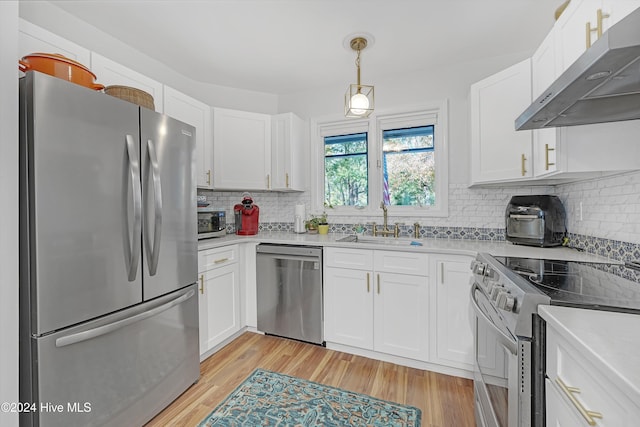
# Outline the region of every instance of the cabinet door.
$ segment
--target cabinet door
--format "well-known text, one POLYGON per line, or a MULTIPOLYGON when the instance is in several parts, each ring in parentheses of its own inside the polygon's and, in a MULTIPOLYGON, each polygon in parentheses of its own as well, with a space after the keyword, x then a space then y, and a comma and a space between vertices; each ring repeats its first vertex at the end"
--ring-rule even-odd
POLYGON ((625 17, 636 9, 640 7, 640 0, 602 0, 603 22, 603 26, 602 30, 605 31, 625 17))
POLYGON ((339 268, 325 267, 324 274, 324 301, 325 323, 325 340, 332 342, 370 350, 373 349, 373 278, 371 272, 339 268))
POLYGON ((266 190, 271 189, 271 116, 264 114, 214 108, 214 147, 214 188, 232 190, 266 190))
POLYGON ((469 268, 472 258, 461 256, 449 256, 445 258, 438 258, 433 265, 435 269, 435 280, 432 287, 434 302, 432 306, 433 314, 432 318, 433 324, 432 333, 433 339, 431 348, 432 358, 436 362, 469 370, 473 370, 473 317, 470 304, 470 284, 471 272, 469 268))
POLYGON ((207 299, 208 295, 205 295, 205 272, 199 272, 198 279, 198 294, 199 316, 199 345, 201 355, 209 350, 208 345, 208 303, 207 299))
MULTIPOLYGON (((589 23, 592 29, 596 27, 596 19, 597 9, 601 8, 602 4, 602 0, 572 0, 555 24, 558 30, 558 43, 557 45, 560 50, 562 61, 560 65, 560 74, 575 62, 575 61, 587 48, 589 43, 586 32, 586 27, 589 23)), ((597 39, 597 34, 590 35, 591 43, 597 39)))
POLYGON ((309 159, 306 154, 308 142, 304 121, 292 113, 284 113, 272 117, 272 157, 271 161, 272 189, 282 191, 305 191, 307 183, 307 172, 309 168, 309 159))
MULTIPOLYGON (((537 99, 555 80, 559 74, 559 65, 562 61, 559 55, 559 50, 557 47, 557 28, 554 27, 533 55, 531 59, 532 67, 532 89, 533 99, 537 99)), ((552 129, 541 129, 533 131, 533 160, 534 176, 538 177, 554 173, 558 167, 556 157, 559 134, 559 129, 554 128, 552 129)))
POLYGON ((239 276, 239 266, 238 263, 210 270, 205 273, 204 288, 204 295, 206 296, 207 308, 207 321, 206 325, 207 333, 207 342, 205 351, 214 347, 240 330, 240 299, 239 276))
POLYGON ((575 410, 569 404, 567 398, 562 395, 554 384, 547 378, 545 381, 545 387, 546 397, 545 395, 546 406, 545 410, 546 425, 550 427, 570 427, 587 425, 575 412, 575 410))
POLYGON ((144 91, 150 94, 154 100, 155 111, 163 113, 163 85, 159 82, 100 55, 91 51, 91 69, 98 77, 98 82, 106 86, 115 85, 130 86, 144 91))
POLYGON ((428 361, 428 338, 429 334, 428 321, 428 277, 402 274, 376 272, 374 288, 374 350, 395 355, 424 361, 428 361))
POLYGON ((206 104, 188 96, 169 87, 165 86, 164 91, 164 110, 165 114, 196 127, 196 153, 197 187, 212 189, 213 138, 212 131, 212 117, 211 108, 206 104))
POLYGON ((532 176, 532 131, 515 131, 514 122, 517 116, 529 106, 531 101, 531 61, 527 59, 471 86, 471 103, 472 183, 495 182, 528 178, 532 176))
MULTIPOLYGON (((76 61, 87 67, 91 65, 91 54, 89 50, 29 22, 19 18, 18 51, 20 58, 31 53, 41 52, 50 53, 57 53, 76 61)), ((99 75, 97 82, 102 83, 99 75)))

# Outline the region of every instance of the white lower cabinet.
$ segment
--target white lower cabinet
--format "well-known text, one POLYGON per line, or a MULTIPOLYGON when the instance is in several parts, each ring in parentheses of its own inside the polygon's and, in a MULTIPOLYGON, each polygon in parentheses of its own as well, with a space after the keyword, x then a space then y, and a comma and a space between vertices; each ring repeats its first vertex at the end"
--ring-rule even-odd
POLYGON ((240 267, 238 261, 238 245, 224 247, 205 250, 199 252, 199 298, 200 320, 200 354, 203 354, 220 344, 226 339, 232 336, 241 329, 240 272, 240 267))
POLYGON ((326 341, 423 361, 428 360, 428 327, 429 287, 428 254, 388 251, 333 248, 326 248, 324 278, 325 336, 326 341))
POLYGON ((431 294, 431 327, 432 343, 430 347, 431 351, 431 361, 448 366, 469 370, 473 370, 473 346, 472 317, 469 294, 471 286, 470 281, 471 276, 470 264, 474 257, 458 255, 432 255, 431 260, 432 279, 431 294))
POLYGON ((628 427, 637 426, 640 419, 640 404, 629 397, 605 372, 597 367, 603 361, 598 360, 596 364, 582 352, 547 323, 546 364, 546 426, 587 426, 628 427))

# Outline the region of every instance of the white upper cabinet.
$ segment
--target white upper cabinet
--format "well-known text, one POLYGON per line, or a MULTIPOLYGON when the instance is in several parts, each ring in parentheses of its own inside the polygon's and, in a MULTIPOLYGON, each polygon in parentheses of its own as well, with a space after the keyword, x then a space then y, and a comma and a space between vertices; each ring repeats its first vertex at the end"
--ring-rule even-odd
POLYGON ((516 117, 531 104, 531 60, 528 59, 472 85, 470 97, 471 103, 472 184, 498 182, 509 180, 527 179, 532 176, 532 131, 516 131, 514 123, 516 117))
MULTIPOLYGON (((558 45, 558 32, 557 27, 554 27, 547 36, 533 55, 531 59, 532 77, 532 92, 534 100, 538 98, 555 80, 559 76, 562 59, 560 54, 561 50, 558 45)), ((536 177, 544 176, 557 171, 557 164, 556 157, 557 149, 558 129, 553 128, 551 129, 542 129, 533 131, 533 175, 536 177)))
MULTIPOLYGON (((513 122, 530 104, 531 100, 525 101, 529 90, 534 101, 587 49, 587 24, 592 28, 602 27, 602 32, 640 6, 640 0, 572 0, 531 58, 529 71, 525 61, 515 65, 473 85, 471 91, 472 184, 512 183, 525 180, 531 183, 552 184, 590 178, 625 171, 640 169, 640 145, 636 142, 640 130, 640 120, 524 131, 513 131, 513 122)), ((591 43, 597 39, 597 30, 591 33, 591 43)))
POLYGON ((106 86, 117 85, 132 87, 149 93, 154 99, 154 103, 155 111, 162 113, 164 104, 163 99, 163 84, 120 64, 102 56, 92 51, 91 56, 91 69, 98 78, 98 82, 106 86))
POLYGON ((218 108, 213 107, 214 122, 213 139, 214 166, 213 171, 215 189, 228 190, 270 190, 272 181, 271 172, 271 115, 218 108))
MULTIPOLYGON (((640 165, 638 158, 640 148, 631 135, 637 135, 640 125, 639 121, 612 123, 533 130, 533 161, 535 178, 559 182, 565 180, 593 177, 607 173, 638 169, 640 165)), ((532 81, 533 99, 537 99, 587 47, 586 28, 589 21, 592 29, 598 25, 598 15, 603 16, 604 31, 640 5, 640 0, 622 1, 581 0, 576 2, 572 1, 553 28, 532 56, 532 81)), ((595 31, 591 37, 592 43, 598 37, 595 31)))
POLYGON ((272 134, 271 147, 271 167, 272 179, 271 186, 274 191, 306 191, 308 178, 308 172, 310 168, 308 153, 308 146, 309 142, 308 131, 305 121, 292 113, 285 113, 272 116, 271 130, 272 134))
MULTIPOLYGON (((38 52, 59 54, 76 61, 89 68, 91 60, 91 51, 77 44, 63 38, 29 22, 21 19, 19 21, 19 34, 18 38, 19 44, 19 59, 29 54, 38 52)), ((97 83, 103 83, 98 79, 97 83)))
POLYGON ((597 40, 599 35, 640 6, 640 0, 572 0, 559 18, 555 25, 559 33, 558 40, 561 58, 560 70, 564 71, 592 44, 597 40))
POLYGON ((212 163, 213 165, 213 131, 211 107, 172 88, 164 86, 164 113, 172 117, 189 124, 195 127, 196 153, 197 185, 200 188, 205 188, 209 189, 213 188, 212 163))

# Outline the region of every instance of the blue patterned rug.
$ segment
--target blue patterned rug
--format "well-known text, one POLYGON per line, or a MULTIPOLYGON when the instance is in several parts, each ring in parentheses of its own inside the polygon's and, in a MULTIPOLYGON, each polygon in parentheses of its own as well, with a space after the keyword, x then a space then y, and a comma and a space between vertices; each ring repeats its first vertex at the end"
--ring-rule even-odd
POLYGON ((374 398, 366 395, 347 391, 313 382, 261 369, 257 369, 199 424, 199 427, 222 426, 226 427, 245 426, 311 426, 332 427, 373 426, 412 426, 419 427, 421 423, 421 413, 420 409, 374 398))

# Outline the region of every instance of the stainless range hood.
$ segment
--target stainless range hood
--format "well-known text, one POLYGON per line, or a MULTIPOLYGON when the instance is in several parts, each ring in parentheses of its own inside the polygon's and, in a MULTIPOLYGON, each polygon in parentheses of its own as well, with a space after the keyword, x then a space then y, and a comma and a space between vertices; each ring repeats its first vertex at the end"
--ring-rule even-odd
POLYGON ((640 119, 640 7, 607 31, 588 49, 537 99, 515 120, 515 130, 526 130, 640 119))

